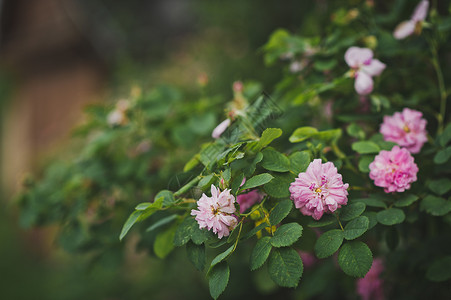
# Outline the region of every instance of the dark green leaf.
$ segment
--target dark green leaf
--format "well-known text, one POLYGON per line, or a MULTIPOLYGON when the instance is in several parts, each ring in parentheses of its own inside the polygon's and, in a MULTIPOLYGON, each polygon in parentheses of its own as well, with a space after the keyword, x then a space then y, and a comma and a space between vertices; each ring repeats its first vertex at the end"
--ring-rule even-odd
POLYGON ((303 272, 303 266, 302 261, 298 253, 292 248, 287 247, 285 248, 274 248, 269 257, 268 266, 268 271, 271 278, 274 282, 283 287, 296 287, 298 284, 303 272))
POLYGON ((354 277, 358 277, 363 278, 370 269, 373 261, 371 250, 369 249, 367 245, 362 242, 357 241, 353 241, 344 244, 341 248, 338 258, 338 262, 341 268, 346 274, 354 277))
POLYGON ((230 274, 230 270, 228 264, 225 262, 218 264, 212 268, 208 274, 209 284, 210 296, 211 294, 212 298, 216 299, 220 296, 227 286, 229 279, 230 274))
POLYGON ((394 202, 394 206, 399 207, 406 207, 417 201, 419 198, 418 196, 411 194, 410 194, 403 196, 401 199, 397 200, 394 202))
POLYGON ((381 200, 374 198, 369 197, 371 198, 366 198, 354 199, 353 202, 359 202, 363 203, 367 206, 374 207, 387 208, 387 205, 381 200))
POLYGON ((438 151, 434 158, 434 163, 438 164, 442 164, 448 161, 451 157, 451 146, 445 149, 438 151))
POLYGON ((360 139, 364 139, 366 135, 365 134, 365 133, 361 127, 355 123, 351 123, 347 128, 346 130, 349 135, 356 138, 360 139))
POLYGON ((290 193, 289 188, 292 182, 296 181, 295 180, 293 175, 289 173, 282 173, 284 174, 280 174, 274 175, 274 179, 273 179, 268 183, 264 185, 264 189, 267 194, 272 197, 277 198, 285 198, 290 197, 290 193))
POLYGON ((241 188, 241 190, 249 189, 263 185, 269 182, 274 178, 271 174, 267 173, 263 173, 252 177, 245 182, 245 183, 241 188))
POLYGON ((272 237, 270 241, 273 247, 284 247, 289 246, 296 242, 302 235, 303 227, 297 223, 289 223, 281 226, 276 230, 273 237, 272 237))
POLYGON ((451 180, 447 178, 443 178, 436 180, 432 180, 428 181, 428 186, 431 191, 440 196, 445 194, 449 191, 451 190, 451 180))
POLYGON ((171 226, 166 230, 162 232, 159 233, 156 237, 153 248, 156 255, 158 257, 161 259, 165 258, 173 249, 174 248, 174 244, 173 242, 175 234, 176 226, 171 226))
POLYGON ((245 240, 253 236, 258 232, 263 229, 267 227, 269 227, 269 223, 268 225, 265 221, 264 223, 260 224, 259 225, 255 227, 246 234, 242 239, 245 240))
POLYGON ((234 195, 236 195, 244 178, 244 174, 242 173, 235 177, 231 185, 231 193, 234 195))
POLYGON ((221 262, 229 256, 234 250, 235 245, 232 245, 226 250, 218 255, 212 260, 210 268, 214 267, 217 264, 221 262))
POLYGON ((325 258, 330 256, 334 254, 340 247, 343 241, 344 237, 344 232, 339 229, 334 229, 324 233, 320 236, 316 242, 314 249, 315 253, 318 258, 325 258))
POLYGON ((341 221, 349 221, 359 216, 365 211, 366 205, 362 202, 355 202, 357 203, 352 203, 344 206, 341 208, 339 216, 341 221))
POLYGON ((373 142, 367 141, 359 141, 361 142, 356 142, 352 144, 352 149, 357 152, 361 154, 367 154, 374 153, 378 153, 380 150, 379 146, 373 142))
POLYGON ((368 218, 364 216, 360 216, 347 223, 344 229, 344 235, 345 239, 350 240, 352 240, 358 237, 359 237, 367 231, 369 226, 369 220, 368 218))
POLYGON ((445 215, 451 211, 451 201, 447 200, 443 199, 445 198, 438 197, 431 195, 429 195, 423 199, 420 204, 420 209, 425 211, 430 214, 434 216, 441 216, 445 215))
POLYGON ((372 229, 378 223, 377 220, 377 213, 375 212, 367 212, 369 211, 365 212, 361 215, 367 217, 369 219, 369 223, 368 230, 372 229))
POLYGON ((266 237, 261 238, 256 244, 251 254, 250 261, 250 268, 252 271, 257 269, 259 268, 264 264, 268 257, 271 251, 272 247, 271 243, 270 242, 270 237, 266 236, 266 237))
POLYGON ((449 123, 445 128, 439 139, 439 142, 442 147, 445 147, 451 140, 451 123, 449 123))
POLYGON ((216 179, 215 174, 210 174, 206 176, 205 176, 199 181, 198 185, 201 189, 205 189, 209 188, 214 181, 216 179))
POLYGON ((193 265, 194 265, 196 269, 202 271, 205 267, 206 256, 205 253, 205 245, 197 245, 191 242, 191 241, 186 244, 186 249, 188 258, 193 265))
POLYGON ((397 230, 396 227, 386 227, 385 234, 385 240, 388 248, 393 251, 394 250, 395 250, 399 243, 399 235, 397 230))
POLYGON ((170 215, 166 217, 161 219, 147 228, 146 231, 147 232, 153 231, 154 230, 169 223, 178 218, 178 215, 170 215))
POLYGON ((401 209, 395 208, 389 208, 389 209, 381 211, 377 213, 377 221, 382 224, 384 225, 388 225, 389 226, 402 223, 405 219, 405 215, 403 211, 401 209))
POLYGON ((198 228, 198 225, 194 218, 190 216, 187 216, 178 227, 175 233, 174 240, 174 245, 177 246, 181 246, 187 243, 191 238, 193 232, 196 227, 198 228))
POLYGON ((289 157, 290 163, 290 171, 296 174, 298 174, 305 171, 307 168, 310 162, 310 156, 309 152, 305 151, 300 151, 302 152, 296 152, 292 153, 289 157))
POLYGON ((426 276, 429 280, 439 282, 447 281, 447 280, 451 279, 451 256, 446 256, 441 258, 434 261, 430 266, 427 271, 426 276))
POLYGON ((288 158, 286 156, 272 148, 266 148, 263 152, 263 159, 261 162, 261 166, 267 170, 278 172, 285 172, 289 171, 290 167, 290 162, 288 158))
POLYGON ((276 225, 280 223, 290 212, 293 206, 293 202, 291 200, 287 199, 288 200, 283 200, 278 203, 270 212, 269 217, 269 221, 271 225, 276 225))
POLYGON ((167 190, 161 190, 155 197, 155 199, 163 198, 163 206, 166 207, 171 205, 175 203, 175 199, 173 194, 171 191, 167 190))
POLYGON ((142 211, 137 210, 139 211, 134 211, 129 217, 125 223, 120 234, 120 235, 119 239, 122 240, 123 238, 128 232, 131 228, 138 220, 142 213, 142 211))
POLYGON ((317 221, 313 219, 308 223, 308 227, 314 228, 323 227, 334 223, 338 221, 337 220, 335 216, 330 216, 326 215, 321 218, 321 220, 317 221))

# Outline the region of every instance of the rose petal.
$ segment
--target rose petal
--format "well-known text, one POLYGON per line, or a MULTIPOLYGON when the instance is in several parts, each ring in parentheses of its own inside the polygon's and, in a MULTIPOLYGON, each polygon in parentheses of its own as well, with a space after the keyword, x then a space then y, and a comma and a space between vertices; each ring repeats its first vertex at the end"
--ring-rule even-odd
POLYGON ((386 67, 386 65, 377 59, 372 59, 370 64, 368 65, 363 65, 360 70, 371 76, 377 76, 381 74, 382 72, 386 67))
POLYGON ((212 133, 212 137, 216 139, 219 138, 222 134, 227 128, 230 124, 231 123, 230 119, 227 119, 222 122, 214 129, 212 133))
POLYGON ((415 22, 424 21, 427 15, 428 10, 429 6, 429 1, 425 0, 423 0, 417 5, 412 15, 411 20, 415 22))
POLYGON ((405 21, 399 24, 396 28, 393 34, 396 39, 403 39, 410 35, 414 33, 415 27, 415 21, 409 20, 410 21, 405 21))
POLYGON ((362 65, 371 60, 373 56, 373 51, 367 48, 351 47, 346 51, 345 56, 345 60, 348 65, 352 68, 358 68, 362 65))
POLYGON ((356 78, 355 83, 354 85, 355 89, 359 95, 367 95, 372 92, 373 88, 373 81, 371 77, 372 76, 370 76, 364 72, 359 72, 357 73, 356 74, 356 78))

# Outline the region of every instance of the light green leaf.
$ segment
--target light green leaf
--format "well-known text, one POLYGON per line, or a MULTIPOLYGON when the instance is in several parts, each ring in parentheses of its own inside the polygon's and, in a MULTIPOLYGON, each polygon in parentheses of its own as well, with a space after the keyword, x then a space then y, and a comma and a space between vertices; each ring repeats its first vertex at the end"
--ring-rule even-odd
POLYGON ((146 232, 149 232, 154 230, 169 223, 178 218, 178 215, 170 215, 166 217, 161 219, 150 226, 146 229, 146 232))
POLYGON ((361 215, 365 210, 366 206, 364 203, 360 202, 355 202, 357 203, 352 203, 344 206, 341 208, 339 216, 341 221, 349 221, 361 215))
POLYGON ((442 147, 445 147, 451 140, 451 123, 448 123, 448 124, 445 128, 439 139, 439 142, 442 147))
POLYGON ((318 132, 319 131, 315 128, 311 127, 300 127, 295 130, 290 137, 289 140, 292 143, 296 143, 301 142, 307 139, 315 136, 318 132))
POLYGON ((249 189, 263 185, 269 182, 274 178, 271 174, 267 173, 263 173, 252 177, 245 182, 245 183, 241 188, 241 190, 249 189))
POLYGON ((284 224, 277 229, 274 234, 270 241, 273 247, 284 247, 289 246, 296 242, 302 235, 303 227, 297 223, 292 223, 284 224))
POLYGON ((437 153, 434 158, 434 163, 437 164, 442 164, 448 161, 451 157, 451 146, 437 152, 437 153))
POLYGON ((352 149, 357 152, 361 154, 379 153, 380 149, 378 145, 376 143, 368 141, 360 141, 352 144, 352 149))
POLYGON ((395 208, 389 208, 389 209, 381 211, 377 213, 377 221, 382 224, 384 225, 388 225, 389 226, 402 223, 405 219, 405 215, 403 211, 401 209, 395 208))
POLYGON ((290 167, 290 161, 286 156, 272 148, 266 148, 263 152, 263 159, 261 162, 261 166, 267 170, 278 172, 285 172, 289 171, 290 167))
POLYGON ((315 244, 314 249, 315 253, 318 258, 325 258, 330 256, 334 254, 340 247, 343 241, 344 237, 344 232, 339 229, 333 229, 322 234, 318 239, 315 244))
POLYGON ((176 226, 171 226, 166 230, 158 234, 156 237, 153 248, 156 255, 158 258, 163 259, 172 251, 174 247, 174 243, 173 242, 175 234, 176 226))
POLYGON ((347 133, 351 136, 361 140, 365 138, 365 133, 361 127, 355 123, 351 123, 346 129, 347 133))
POLYGON ((138 220, 142 213, 142 211, 134 211, 129 217, 126 222, 125 222, 121 232, 120 235, 119 239, 122 240, 123 238, 128 232, 131 228, 138 220))
POLYGON ((159 192, 158 193, 155 197, 155 199, 163 198, 163 206, 166 207, 167 207, 175 203, 175 199, 173 194, 171 191, 167 190, 163 190, 159 192))
POLYGON ((264 264, 268 257, 271 251, 272 247, 271 243, 270 242, 270 237, 266 236, 266 237, 261 238, 256 244, 251 254, 250 261, 250 268, 252 271, 257 269, 259 268, 264 264))
POLYGON ((270 276, 272 280, 280 286, 285 287, 296 287, 298 284, 303 272, 303 266, 302 261, 298 253, 294 249, 287 247, 283 248, 274 248, 269 257, 268 266, 268 271, 270 276))
POLYGON ((220 296, 227 286, 229 279, 230 274, 230 270, 228 264, 225 262, 221 262, 223 263, 218 264, 212 268, 208 274, 210 294, 212 298, 216 299, 220 296))
POLYGON ((283 200, 279 202, 276 206, 271 209, 269 216, 269 221, 272 225, 276 225, 280 223, 290 212, 293 206, 293 202, 291 200, 287 199, 288 200, 283 200))
POLYGON ((186 249, 188 258, 193 265, 194 265, 196 269, 202 271, 205 267, 206 256, 205 253, 205 245, 197 245, 191 242, 191 241, 186 244, 186 249))
POLYGON ((372 155, 362 155, 362 156, 359 161, 358 166, 359 170, 364 173, 368 173, 370 172, 369 165, 370 164, 373 162, 375 157, 372 155))
POLYGON ((308 151, 299 151, 301 152, 296 152, 292 153, 289 157, 290 163, 290 169, 293 173, 298 174, 305 171, 307 168, 311 160, 310 155, 308 151))
POLYGON ((340 267, 346 274, 354 277, 358 277, 363 278, 370 269, 373 261, 371 250, 369 249, 367 245, 362 242, 357 241, 353 241, 344 244, 341 248, 338 257, 338 262, 340 267))
POLYGON ((198 186, 202 189, 208 189, 214 181, 216 179, 215 174, 210 174, 206 176, 205 176, 199 181, 198 186))
POLYGON ((451 201, 447 200, 443 199, 445 198, 438 197, 431 195, 429 195, 423 199, 420 204, 420 209, 434 216, 441 216, 445 215, 451 211, 451 201))
POLYGON ((394 202, 394 206, 399 207, 406 207, 417 201, 419 198, 418 196, 411 194, 406 194, 408 195, 404 195, 401 199, 397 200, 394 202))
POLYGON ((352 240, 359 237, 367 231, 369 227, 369 220, 368 218, 364 216, 360 216, 360 217, 354 219, 348 223, 346 225, 344 229, 344 235, 345 239, 350 240, 352 240))

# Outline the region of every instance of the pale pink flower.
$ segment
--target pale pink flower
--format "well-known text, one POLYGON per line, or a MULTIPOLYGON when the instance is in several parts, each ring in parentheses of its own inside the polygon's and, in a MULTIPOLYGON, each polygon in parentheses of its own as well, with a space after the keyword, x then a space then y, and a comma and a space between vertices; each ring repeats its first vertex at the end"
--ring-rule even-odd
POLYGON ((384 136, 384 140, 395 142, 400 146, 406 148, 410 153, 419 153, 423 145, 427 140, 427 133, 426 129, 427 121, 422 118, 422 113, 418 111, 407 108, 404 108, 402 112, 397 112, 392 116, 385 116, 380 128, 380 133, 384 136))
POLYGON ((218 139, 227 128, 229 127, 231 123, 230 119, 227 119, 222 122, 213 130, 212 135, 213 138, 218 139))
POLYGON ((372 77, 380 75, 384 69, 385 69, 386 65, 377 59, 373 59, 373 51, 367 48, 351 47, 345 52, 345 61, 354 71, 355 82, 354 87, 358 94, 362 95, 366 95, 372 92, 373 88, 373 81, 372 77))
POLYGON ((407 149, 394 146, 391 151, 382 150, 375 158, 373 162, 369 166, 370 172, 369 177, 373 180, 375 185, 384 188, 385 193, 396 192, 403 192, 411 187, 411 183, 415 182, 418 179, 416 175, 419 169, 415 163, 413 158, 407 149))
POLYGON ((251 207, 256 203, 261 201, 263 199, 264 195, 259 192, 259 191, 255 189, 246 193, 238 195, 237 197, 237 201, 240 205, 240 212, 241 214, 251 207))
POLYGON ((411 20, 404 21, 397 26, 393 34, 396 39, 403 39, 411 35, 415 32, 419 34, 421 31, 422 23, 426 18, 429 6, 429 1, 425 0, 422 0, 416 7, 410 19, 411 20))
POLYGON ((123 111, 116 109, 109 113, 107 117, 107 121, 110 126, 114 126, 123 125, 127 122, 127 119, 125 114, 123 111))
POLYGON ((233 214, 235 213, 236 209, 234 205, 235 201, 235 197, 230 193, 230 189, 227 189, 221 192, 220 190, 213 185, 211 185, 211 198, 203 194, 197 202, 198 208, 200 210, 192 210, 190 215, 196 216, 196 219, 201 229, 207 227, 208 231, 212 229, 215 234, 218 234, 218 238, 229 235, 231 230, 235 228, 237 224, 237 219, 233 214))
POLYGON ((324 213, 332 213, 342 206, 347 204, 347 189, 350 184, 343 184, 342 177, 337 171, 337 169, 331 161, 323 164, 321 159, 316 159, 310 163, 306 171, 299 174, 295 181, 291 183, 290 189, 291 198, 294 202, 296 208, 300 209, 302 214, 312 216, 315 220, 319 220, 324 213))
POLYGON ((380 275, 384 270, 384 266, 382 260, 376 257, 373 262, 373 263, 368 273, 364 277, 357 280, 357 284, 356 288, 358 295, 360 295, 363 300, 381 300, 385 299, 383 291, 383 281, 380 277, 380 275))

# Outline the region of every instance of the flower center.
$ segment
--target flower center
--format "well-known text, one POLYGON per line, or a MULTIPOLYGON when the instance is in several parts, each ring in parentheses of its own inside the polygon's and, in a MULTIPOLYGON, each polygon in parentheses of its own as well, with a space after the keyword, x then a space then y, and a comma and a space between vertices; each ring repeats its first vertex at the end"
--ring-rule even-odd
POLYGON ((410 131, 410 128, 406 125, 404 125, 403 130, 407 133, 411 132, 410 131))
POLYGON ((319 188, 316 188, 315 191, 316 193, 320 193, 323 191, 319 188))

